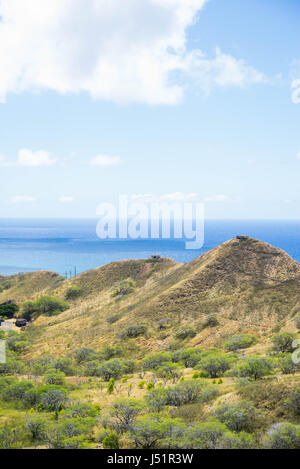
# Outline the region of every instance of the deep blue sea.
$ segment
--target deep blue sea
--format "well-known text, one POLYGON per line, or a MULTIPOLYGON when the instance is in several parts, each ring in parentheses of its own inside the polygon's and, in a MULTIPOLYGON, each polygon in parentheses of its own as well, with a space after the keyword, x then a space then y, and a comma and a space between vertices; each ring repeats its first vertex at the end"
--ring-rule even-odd
POLYGON ((0 274, 7 275, 20 272, 26 272, 36 270, 53 270, 61 274, 74 275, 75 269, 79 273, 108 263, 117 260, 146 258, 153 254, 159 254, 165 257, 170 257, 179 262, 188 262, 225 241, 242 234, 260 239, 286 251, 296 260, 300 263, 300 221, 267 221, 207 220, 205 224, 205 242, 202 250, 186 250, 184 240, 133 240, 119 241, 115 240, 105 241, 98 239, 96 235, 96 220, 29 220, 1 219, 0 224, 0 274))

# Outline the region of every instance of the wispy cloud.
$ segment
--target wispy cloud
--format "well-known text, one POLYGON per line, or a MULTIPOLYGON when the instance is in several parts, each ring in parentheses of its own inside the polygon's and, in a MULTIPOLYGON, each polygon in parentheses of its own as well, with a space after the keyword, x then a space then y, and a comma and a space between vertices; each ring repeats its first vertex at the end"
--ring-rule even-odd
POLYGON ((232 200, 229 196, 221 194, 219 195, 209 196, 204 198, 204 202, 209 203, 222 203, 231 202, 232 200))
POLYGON ((59 197, 58 201, 61 203, 70 203, 74 202, 74 197, 72 196, 66 196, 62 195, 64 196, 59 197))
POLYGON ((91 160, 90 164, 94 166, 113 166, 117 165, 121 163, 121 158, 118 156, 101 155, 97 155, 91 160))
POLYGON ((151 193, 145 194, 134 194, 130 197, 132 201, 137 201, 146 203, 149 202, 149 203, 156 202, 179 202, 181 203, 186 202, 190 202, 194 201, 199 200, 199 198, 198 194, 194 193, 185 194, 181 192, 176 192, 172 193, 159 195, 156 195, 151 193))
POLYGON ((44 150, 37 151, 33 151, 25 148, 19 150, 18 157, 16 161, 8 161, 4 156, 0 157, 0 166, 5 167, 19 166, 22 167, 30 167, 51 166, 57 162, 57 158, 51 158, 50 153, 44 150))
POLYGON ((11 202, 14 203, 21 203, 25 204, 28 203, 32 203, 36 201, 35 197, 22 195, 18 195, 13 197, 12 196, 11 202))

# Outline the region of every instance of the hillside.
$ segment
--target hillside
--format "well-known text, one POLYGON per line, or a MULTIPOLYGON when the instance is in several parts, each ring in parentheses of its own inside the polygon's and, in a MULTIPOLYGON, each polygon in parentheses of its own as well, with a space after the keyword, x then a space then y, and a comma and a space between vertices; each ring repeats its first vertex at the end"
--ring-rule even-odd
POLYGON ((300 332, 300 265, 279 249, 251 238, 236 238, 225 243, 187 264, 179 264, 170 259, 150 259, 116 262, 88 271, 68 280, 52 272, 37 272, 0 278, 0 307, 17 309, 12 300, 19 304, 18 316, 32 313, 33 321, 23 329, 0 327, 0 339, 6 342, 7 360, 0 364, 0 448, 103 449, 164 449, 251 449, 262 448, 300 449, 300 365, 294 343, 300 332))
POLYGON ((51 272, 38 272, 5 278, 13 285, 0 294, 0 303, 12 299, 18 303, 47 294, 65 300, 69 289, 76 287, 81 291, 75 299, 67 299, 70 307, 65 312, 53 317, 41 316, 26 329, 32 341, 30 356, 47 352, 58 355, 87 344, 97 350, 108 344, 125 342, 129 354, 141 356, 147 351, 180 346, 183 339, 178 339, 181 330, 187 327, 194 327, 196 331, 184 340, 185 346, 220 346, 228 336, 240 332, 252 333, 260 337, 260 342, 264 344, 271 332, 282 329, 295 331, 293 318, 300 310, 300 265, 283 251, 267 244, 250 238, 244 239, 236 238, 225 243, 185 265, 176 263, 170 259, 150 260, 136 260, 116 262, 84 273, 68 281, 51 272), (133 341, 120 339, 119 332, 132 325, 146 324, 147 332, 133 341), (207 320, 213 313, 219 323, 214 327, 208 327, 207 320), (123 282, 131 288, 120 296, 116 292, 124 286, 123 282))

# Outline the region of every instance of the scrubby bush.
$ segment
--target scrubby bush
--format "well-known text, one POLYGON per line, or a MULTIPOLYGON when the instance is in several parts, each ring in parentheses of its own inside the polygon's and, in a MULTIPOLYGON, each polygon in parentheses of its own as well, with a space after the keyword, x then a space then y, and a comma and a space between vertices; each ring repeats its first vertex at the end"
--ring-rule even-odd
POLYGON ((115 432, 111 432, 102 440, 102 444, 104 449, 111 449, 118 450, 119 448, 119 440, 118 436, 115 432))
POLYGON ((14 317, 18 311, 19 309, 18 305, 12 303, 10 304, 0 305, 0 317, 7 319, 10 319, 14 317))
POLYGON ((219 321, 216 314, 209 314, 205 320, 204 321, 202 325, 203 328, 211 327, 211 328, 215 327, 219 325, 219 321))
POLYGON ((168 402, 168 395, 167 390, 159 388, 157 389, 153 389, 149 391, 146 395, 145 400, 147 405, 151 411, 156 412, 161 412, 168 402))
POLYGON ((274 350, 277 352, 290 353, 294 351, 292 344, 296 337, 297 336, 293 333, 288 332, 284 332, 276 335, 272 338, 273 346, 274 350))
POLYGON ((111 414, 114 419, 114 425, 118 433, 122 433, 128 430, 133 423, 135 422, 137 417, 141 412, 143 408, 143 404, 139 401, 135 399, 119 399, 112 404, 110 411, 111 414))
POLYGON ((119 300, 131 293, 135 290, 135 282, 132 280, 124 280, 126 281, 122 281, 115 290, 112 296, 119 300))
POLYGON ((278 360, 279 368, 283 374, 287 375, 288 374, 295 374, 296 371, 299 367, 299 365, 295 364, 292 359, 292 354, 282 354, 282 356, 280 356, 278 360))
POLYGON ((163 378, 161 379, 172 380, 174 384, 182 375, 182 373, 178 364, 170 362, 166 362, 161 365, 154 370, 158 377, 163 378))
POLYGON ((172 360, 172 353, 168 352, 161 352, 153 354, 147 356, 142 362, 143 369, 147 370, 151 370, 155 369, 163 364, 172 360))
POLYGON ((132 425, 130 429, 129 436, 136 448, 141 449, 150 449, 159 448, 163 447, 162 441, 166 438, 171 435, 173 426, 175 422, 171 419, 158 419, 146 416, 141 418, 132 425))
POLYGON ((233 376, 248 378, 252 380, 257 380, 262 378, 267 375, 271 374, 273 367, 273 363, 271 359, 267 357, 251 356, 247 358, 233 369, 233 376))
POLYGON ((49 370, 45 375, 45 383, 51 385, 61 385, 61 386, 65 384, 65 374, 59 370, 53 369, 54 370, 49 370))
POLYGON ((72 286, 66 290, 65 297, 68 300, 73 300, 77 298, 82 294, 82 290, 80 287, 76 286, 72 286))
POLYGON ((131 338, 137 338, 138 336, 145 335, 146 331, 147 333, 147 327, 144 325, 132 324, 126 327, 120 332, 119 337, 124 340, 124 339, 131 338))
POLYGON ((251 346, 257 342, 257 337, 251 334, 238 334, 240 335, 235 335, 228 339, 226 341, 224 344, 224 348, 228 351, 235 352, 239 350, 245 349, 251 346))
POLYGON ((30 437, 33 442, 37 443, 43 440, 46 431, 47 425, 47 421, 40 418, 31 418, 29 419, 28 419, 25 425, 25 430, 29 433, 30 437))
POLYGON ((187 348, 187 349, 176 351, 173 355, 173 361, 176 362, 182 362, 185 368, 193 368, 198 364, 199 364, 201 360, 203 357, 203 350, 195 348, 187 348))
POLYGON ((225 424, 231 431, 238 432, 244 431, 250 433, 254 431, 257 418, 255 409, 252 403, 243 401, 233 405, 225 404, 218 407, 214 412, 215 417, 221 422, 225 424))
POLYGON ((186 339, 187 338, 192 338, 196 336, 197 334, 196 330, 194 327, 190 326, 185 326, 176 332, 176 338, 182 340, 186 339))
POLYGON ((295 416, 300 416, 300 387, 299 387, 294 391, 292 392, 288 400, 287 399, 287 404, 290 409, 295 416))
POLYGON ((236 360, 234 356, 220 352, 215 352, 217 353, 210 354, 206 357, 202 359, 200 363, 197 367, 197 369, 200 369, 208 373, 209 377, 214 379, 219 377, 223 375, 226 371, 230 369, 235 360, 236 360))
POLYGON ((180 447, 188 449, 217 449, 220 447, 220 443, 223 437, 225 437, 228 431, 225 425, 220 422, 210 421, 212 422, 199 423, 189 426, 186 428, 181 440, 180 447))
POLYGON ((70 416, 72 418, 81 418, 94 417, 99 414, 100 408, 98 405, 93 405, 86 402, 82 402, 78 401, 80 402, 76 402, 69 406, 66 412, 66 415, 70 416))
POLYGON ((105 320, 110 324, 112 324, 118 321, 122 316, 121 314, 115 314, 110 316, 105 320))
POLYGON ((272 426, 267 433, 266 446, 271 449, 300 449, 300 426, 295 425, 288 423, 277 423, 272 426))
POLYGON ((64 311, 69 307, 67 303, 54 297, 48 296, 44 296, 33 302, 29 301, 23 303, 22 308, 22 315, 25 319, 29 320, 33 318, 37 318, 38 316, 43 315, 52 316, 64 311))
POLYGON ((297 329, 300 330, 300 316, 298 316, 295 320, 295 324, 297 329))
POLYGON ((80 364, 93 359, 95 358, 97 354, 93 349, 85 347, 78 349, 73 352, 76 360, 78 364, 80 364))
POLYGON ((202 381, 190 380, 186 380, 188 381, 183 381, 176 385, 167 389, 167 404, 170 405, 179 407, 186 404, 199 400, 203 389, 206 385, 202 381))

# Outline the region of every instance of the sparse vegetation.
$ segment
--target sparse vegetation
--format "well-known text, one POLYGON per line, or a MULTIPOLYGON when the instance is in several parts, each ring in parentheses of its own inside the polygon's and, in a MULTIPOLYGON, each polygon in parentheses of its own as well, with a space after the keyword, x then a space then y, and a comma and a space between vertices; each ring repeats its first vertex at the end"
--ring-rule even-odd
MULTIPOLYGON (((236 270, 236 264, 244 262, 243 249, 238 242, 228 242, 212 255, 206 254, 204 267, 200 258, 187 267, 162 259, 158 262, 132 261, 111 264, 80 275, 66 282, 54 273, 25 274, 9 278, 9 289, 2 288, 0 299, 3 303, 14 299, 19 308, 12 315, 35 320, 24 330, 0 331, 0 339, 7 342, 7 362, 0 364, 0 448, 107 449, 143 448, 206 449, 299 448, 299 402, 300 370, 294 359, 292 343, 295 338, 295 317, 299 310, 300 298, 297 286, 283 269, 274 289, 272 284, 277 269, 272 270, 272 281, 266 287, 260 277, 261 257, 258 270, 253 260, 245 276, 240 268, 236 270)), ((241 244, 255 257, 271 248, 253 240, 243 240, 241 244)), ((279 254, 271 258, 271 262, 289 262, 279 254)))

